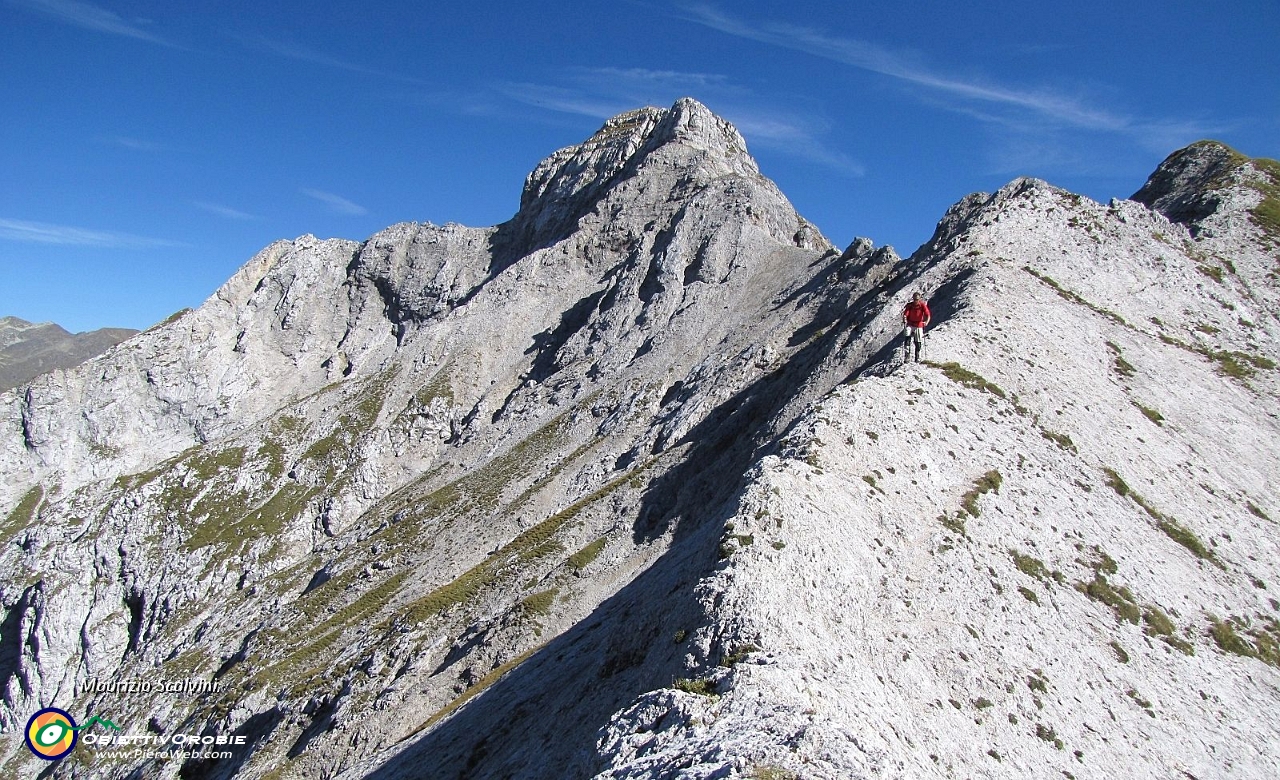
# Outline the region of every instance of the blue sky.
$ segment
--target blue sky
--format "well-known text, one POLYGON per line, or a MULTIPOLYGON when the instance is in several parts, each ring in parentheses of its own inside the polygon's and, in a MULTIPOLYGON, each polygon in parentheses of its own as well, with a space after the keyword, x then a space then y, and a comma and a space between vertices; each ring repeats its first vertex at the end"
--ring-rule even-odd
POLYGON ((864 235, 907 254, 928 238, 946 208, 968 192, 994 190, 1018 175, 1033 175, 1099 200, 1131 195, 1166 154, 1200 138, 1218 138, 1250 156, 1280 157, 1280 3, 1274 2, 921 2, 566 2, 380 3, 63 0, 0 0, 0 314, 55 321, 74 331, 106 326, 147 327, 183 307, 196 306, 259 249, 273 240, 306 234, 361 239, 400 220, 492 225, 514 214, 525 174, 548 153, 586 138, 612 113, 692 95, 739 126, 764 173, 838 246, 864 235))

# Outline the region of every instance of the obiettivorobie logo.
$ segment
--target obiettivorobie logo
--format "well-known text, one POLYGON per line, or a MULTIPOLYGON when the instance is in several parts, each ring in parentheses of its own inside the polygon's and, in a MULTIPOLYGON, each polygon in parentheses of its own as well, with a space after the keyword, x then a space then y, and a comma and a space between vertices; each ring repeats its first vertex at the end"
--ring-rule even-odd
POLYGON ((199 734, 177 733, 168 735, 121 733, 121 727, 101 716, 92 716, 81 726, 66 710, 50 707, 37 711, 28 722, 24 736, 27 746, 35 756, 45 760, 56 761, 66 757, 81 743, 99 751, 109 752, 112 757, 122 760, 224 760, 233 757, 232 748, 242 748, 249 743, 246 734, 199 734), (102 725, 110 732, 80 734, 95 725, 102 725))
POLYGON ((78 733, 96 724, 100 724, 118 732, 120 728, 109 720, 98 716, 92 716, 82 725, 77 725, 71 715, 65 711, 57 708, 46 708, 36 712, 28 722, 25 735, 27 745, 34 755, 40 758, 52 761, 62 759, 74 749, 78 740, 78 733))

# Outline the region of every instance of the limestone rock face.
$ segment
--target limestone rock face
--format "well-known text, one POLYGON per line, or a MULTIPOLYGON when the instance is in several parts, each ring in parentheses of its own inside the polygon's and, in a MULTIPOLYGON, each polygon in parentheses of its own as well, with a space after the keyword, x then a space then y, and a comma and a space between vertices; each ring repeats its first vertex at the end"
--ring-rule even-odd
MULTIPOLYGON (((1154 175, 1142 202, 1095 203, 1031 179, 967 198, 947 212, 932 239, 906 260, 864 238, 838 251, 759 172, 737 130, 693 100, 621 114, 582 144, 555 152, 529 175, 517 215, 493 229, 403 222, 360 242, 305 237, 268 246, 202 305, 84 364, 1 395, 0 724, 12 734, 41 706, 108 717, 130 735, 243 737, 223 755, 144 759, 87 742, 53 771, 63 777, 648 778, 1079 775, 1273 776, 1280 603, 1273 600, 1280 505, 1275 254, 1266 222, 1265 162, 1220 155, 1154 175), (919 289, 935 310, 922 364, 901 365, 901 306, 919 289), (1211 187, 1215 201, 1190 220, 1167 214, 1211 187), (106 682, 198 682, 183 695, 106 682)), ((41 763, 11 739, 0 756, 5 775, 33 774, 41 763)))

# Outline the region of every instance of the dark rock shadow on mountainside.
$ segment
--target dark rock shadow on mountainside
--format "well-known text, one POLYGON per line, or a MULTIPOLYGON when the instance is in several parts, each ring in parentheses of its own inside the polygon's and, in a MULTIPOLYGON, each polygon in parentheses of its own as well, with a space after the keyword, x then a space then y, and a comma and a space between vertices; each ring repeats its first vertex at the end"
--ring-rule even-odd
POLYGON ((335 711, 343 698, 351 692, 349 684, 345 689, 317 704, 309 712, 307 707, 302 711, 312 719, 310 724, 301 734, 290 748, 287 754, 290 759, 295 758, 305 752, 312 742, 333 728, 335 711))
POLYGON ((182 780, 222 780, 235 777, 252 756, 272 734, 284 719, 284 715, 279 708, 274 707, 251 717, 230 734, 235 737, 246 737, 245 744, 231 748, 231 757, 226 759, 194 758, 187 759, 179 770, 178 777, 182 780))
POLYGON ((460 661, 470 656, 472 652, 488 643, 492 638, 492 629, 488 626, 480 628, 472 627, 467 629, 456 641, 444 658, 431 673, 432 676, 441 674, 460 661))
POLYGON ((23 618, 29 608, 30 603, 28 598, 31 592, 29 588, 12 607, 5 611, 3 621, 0 621, 0 686, 7 688, 11 679, 17 676, 21 666, 24 644, 21 634, 23 618))
POLYGON ((976 270, 970 267, 962 269, 942 283, 939 287, 929 294, 928 301, 932 317, 931 327, 945 322, 968 305, 962 297, 962 293, 966 290, 968 282, 976 270))
POLYGON ((491 258, 487 279, 493 279, 522 258, 537 251, 554 245, 570 237, 579 230, 579 220, 593 212, 618 184, 635 175, 645 155, 643 151, 633 155, 625 164, 610 174, 585 186, 572 188, 566 193, 535 195, 527 189, 522 195, 520 208, 511 219, 496 226, 489 243, 491 258))
POLYGON ((557 354, 570 338, 586 325, 592 313, 596 311, 607 290, 601 289, 581 299, 561 315, 560 321, 554 328, 535 335, 533 344, 525 352, 533 356, 533 362, 528 378, 535 382, 543 382, 557 371, 556 362, 557 354))
POLYGON ((690 536, 617 594, 600 605, 591 615, 551 642, 456 713, 414 742, 410 747, 367 777, 383 780, 414 778, 437 780, 505 778, 565 780, 593 775, 597 733, 612 714, 642 693, 668 685, 681 673, 678 658, 685 649, 672 641, 677 631, 698 625, 693 585, 714 560, 720 530, 712 522, 703 522, 702 533, 690 536))
POLYGON ((499 408, 491 415, 491 422, 496 423, 504 417, 510 405, 530 383, 542 383, 560 371, 557 363, 559 352, 572 337, 588 324, 592 315, 603 306, 602 301, 611 289, 606 287, 582 298, 562 314, 557 325, 534 335, 532 344, 525 350, 525 354, 533 357, 528 371, 510 391, 499 408))
POLYGON ((823 360, 833 352, 841 325, 801 348, 783 365, 763 376, 718 406, 675 444, 691 447, 682 462, 666 472, 649 486, 633 535, 636 544, 648 543, 667 531, 675 521, 675 543, 679 543, 686 523, 729 499, 739 491, 743 476, 774 442, 786 423, 776 418, 804 388, 804 381, 823 360))
MULTIPOLYGON (((607 193, 606 188, 585 195, 572 205, 576 211, 556 215, 549 220, 539 220, 537 213, 525 213, 524 208, 509 220, 494 227, 488 239, 488 267, 484 276, 452 304, 456 308, 467 305, 487 286, 517 262, 539 250, 550 247, 572 236, 578 229, 578 221, 593 209, 607 193)), ((389 294, 380 289, 379 292, 386 301, 389 294)), ((392 308, 388 306, 389 317, 394 318, 392 308)))
POLYGON ((840 273, 844 261, 832 251, 815 261, 815 265, 827 261, 826 266, 819 271, 806 284, 789 295, 774 307, 780 309, 789 304, 797 307, 816 297, 819 301, 819 308, 811 321, 794 332, 788 342, 789 346, 795 346, 807 342, 818 333, 843 320, 847 321, 850 307, 844 296, 822 294, 833 284, 840 273))
POLYGON ((555 639, 432 730, 413 739, 413 744, 368 776, 376 780, 419 778, 480 780, 506 778, 565 780, 595 775, 596 739, 610 717, 643 693, 671 685, 675 678, 689 675, 682 659, 693 647, 675 642, 707 621, 693 590, 702 577, 721 563, 718 552, 725 521, 733 514, 746 474, 788 424, 780 415, 804 388, 804 378, 838 346, 837 327, 798 350, 791 359, 720 405, 677 443, 689 447, 681 461, 649 485, 635 511, 634 541, 641 545, 670 530, 674 538, 668 551, 631 583, 596 608, 592 614, 555 639))

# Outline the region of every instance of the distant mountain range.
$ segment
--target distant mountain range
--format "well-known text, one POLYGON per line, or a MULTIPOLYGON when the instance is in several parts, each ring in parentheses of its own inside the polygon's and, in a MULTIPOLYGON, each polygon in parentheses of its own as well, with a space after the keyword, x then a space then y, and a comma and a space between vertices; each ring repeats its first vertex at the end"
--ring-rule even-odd
POLYGON ((2 317, 0 321, 0 391, 11 389, 49 371, 71 368, 123 341, 140 331, 121 328, 106 328, 88 332, 73 334, 53 322, 34 324, 15 317, 2 317))
POLYGON ((0 710, 0 776, 176 780, 558 780, 958 778, 1280 778, 1280 167, 1205 141, 1170 155, 1133 198, 1100 203, 1028 177, 957 202, 909 258, 864 238, 836 248, 759 171, 737 129, 694 100, 617 115, 585 142, 552 153, 528 175, 516 215, 494 228, 402 222, 361 241, 302 237, 266 246, 205 302, 80 365, 0 395, 0 710), (129 739, 214 741, 172 759, 88 739, 56 766, 33 756, 20 735, 46 707, 111 719, 129 739), (918 291, 933 309, 921 363, 903 361, 903 306, 918 291))

